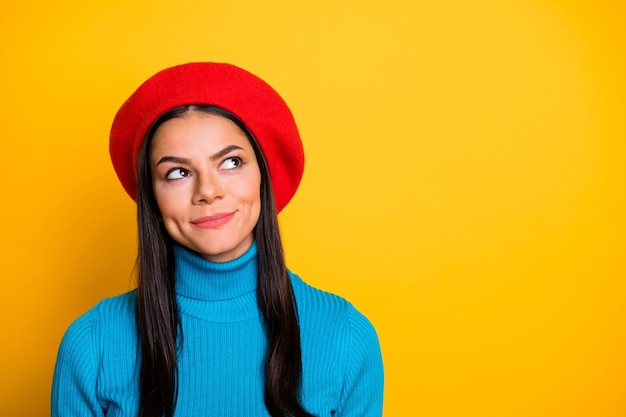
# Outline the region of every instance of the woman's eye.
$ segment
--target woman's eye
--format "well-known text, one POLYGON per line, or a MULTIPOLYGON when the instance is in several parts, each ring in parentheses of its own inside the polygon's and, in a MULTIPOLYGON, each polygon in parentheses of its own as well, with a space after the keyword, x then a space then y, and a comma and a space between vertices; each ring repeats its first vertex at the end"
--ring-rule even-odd
POLYGON ((220 167, 222 169, 228 170, 237 168, 242 165, 242 161, 241 158, 237 157, 231 157, 223 161, 220 167))
POLYGON ((175 180, 184 178, 189 176, 189 171, 185 169, 181 168, 176 168, 171 170, 167 172, 166 178, 169 180, 175 180))

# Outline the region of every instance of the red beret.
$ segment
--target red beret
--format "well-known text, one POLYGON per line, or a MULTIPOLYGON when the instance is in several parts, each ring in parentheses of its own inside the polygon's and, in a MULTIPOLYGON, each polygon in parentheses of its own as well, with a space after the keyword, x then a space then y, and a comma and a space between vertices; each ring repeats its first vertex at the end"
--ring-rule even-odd
POLYGON ((278 212, 282 210, 294 195, 302 177, 304 165, 304 153, 299 133, 291 112, 285 102, 271 86, 253 74, 230 64, 201 62, 185 64, 165 69, 154 75, 142 84, 126 101, 118 111, 114 119, 110 136, 110 153, 114 168, 124 188, 131 198, 136 199, 137 185, 137 158, 140 146, 152 122, 166 111, 181 105, 199 104, 214 105, 229 111, 238 117, 252 133, 258 142, 268 165, 278 212))

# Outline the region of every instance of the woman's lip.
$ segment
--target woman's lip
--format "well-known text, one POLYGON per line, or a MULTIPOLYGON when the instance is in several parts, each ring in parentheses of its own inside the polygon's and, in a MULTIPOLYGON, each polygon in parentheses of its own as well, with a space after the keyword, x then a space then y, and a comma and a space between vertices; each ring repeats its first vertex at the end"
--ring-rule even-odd
POLYGON ((210 229, 217 228, 226 224, 231 220, 235 213, 234 211, 229 213, 217 213, 213 215, 200 217, 191 221, 191 223, 197 227, 204 229, 210 229))

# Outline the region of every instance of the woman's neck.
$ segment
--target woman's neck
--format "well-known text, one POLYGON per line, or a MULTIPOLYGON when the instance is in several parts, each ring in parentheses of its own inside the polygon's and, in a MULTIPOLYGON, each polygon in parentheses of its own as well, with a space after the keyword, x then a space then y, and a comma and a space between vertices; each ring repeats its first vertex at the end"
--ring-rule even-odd
POLYGON ((212 262, 203 258, 196 253, 181 245, 175 244, 174 248, 176 287, 176 293, 181 296, 198 300, 215 301, 231 299, 256 291, 258 270, 257 263, 257 246, 254 242, 249 249, 241 256, 231 261, 220 263, 212 262))

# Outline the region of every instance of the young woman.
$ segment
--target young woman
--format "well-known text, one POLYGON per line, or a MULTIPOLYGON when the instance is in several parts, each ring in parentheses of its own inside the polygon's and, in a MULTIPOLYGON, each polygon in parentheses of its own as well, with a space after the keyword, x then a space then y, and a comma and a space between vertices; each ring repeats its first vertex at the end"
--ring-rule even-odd
POLYGON ((71 325, 61 342, 53 382, 51 415, 62 417, 78 416, 137 417, 266 416, 378 416, 382 415, 383 371, 378 338, 370 322, 343 298, 312 288, 286 269, 276 215, 293 197, 302 176, 304 159, 299 133, 288 106, 270 86, 249 72, 228 64, 192 63, 165 69, 144 82, 119 109, 112 126, 110 144, 112 163, 124 188, 137 203, 139 239, 137 290, 100 302, 71 325))

